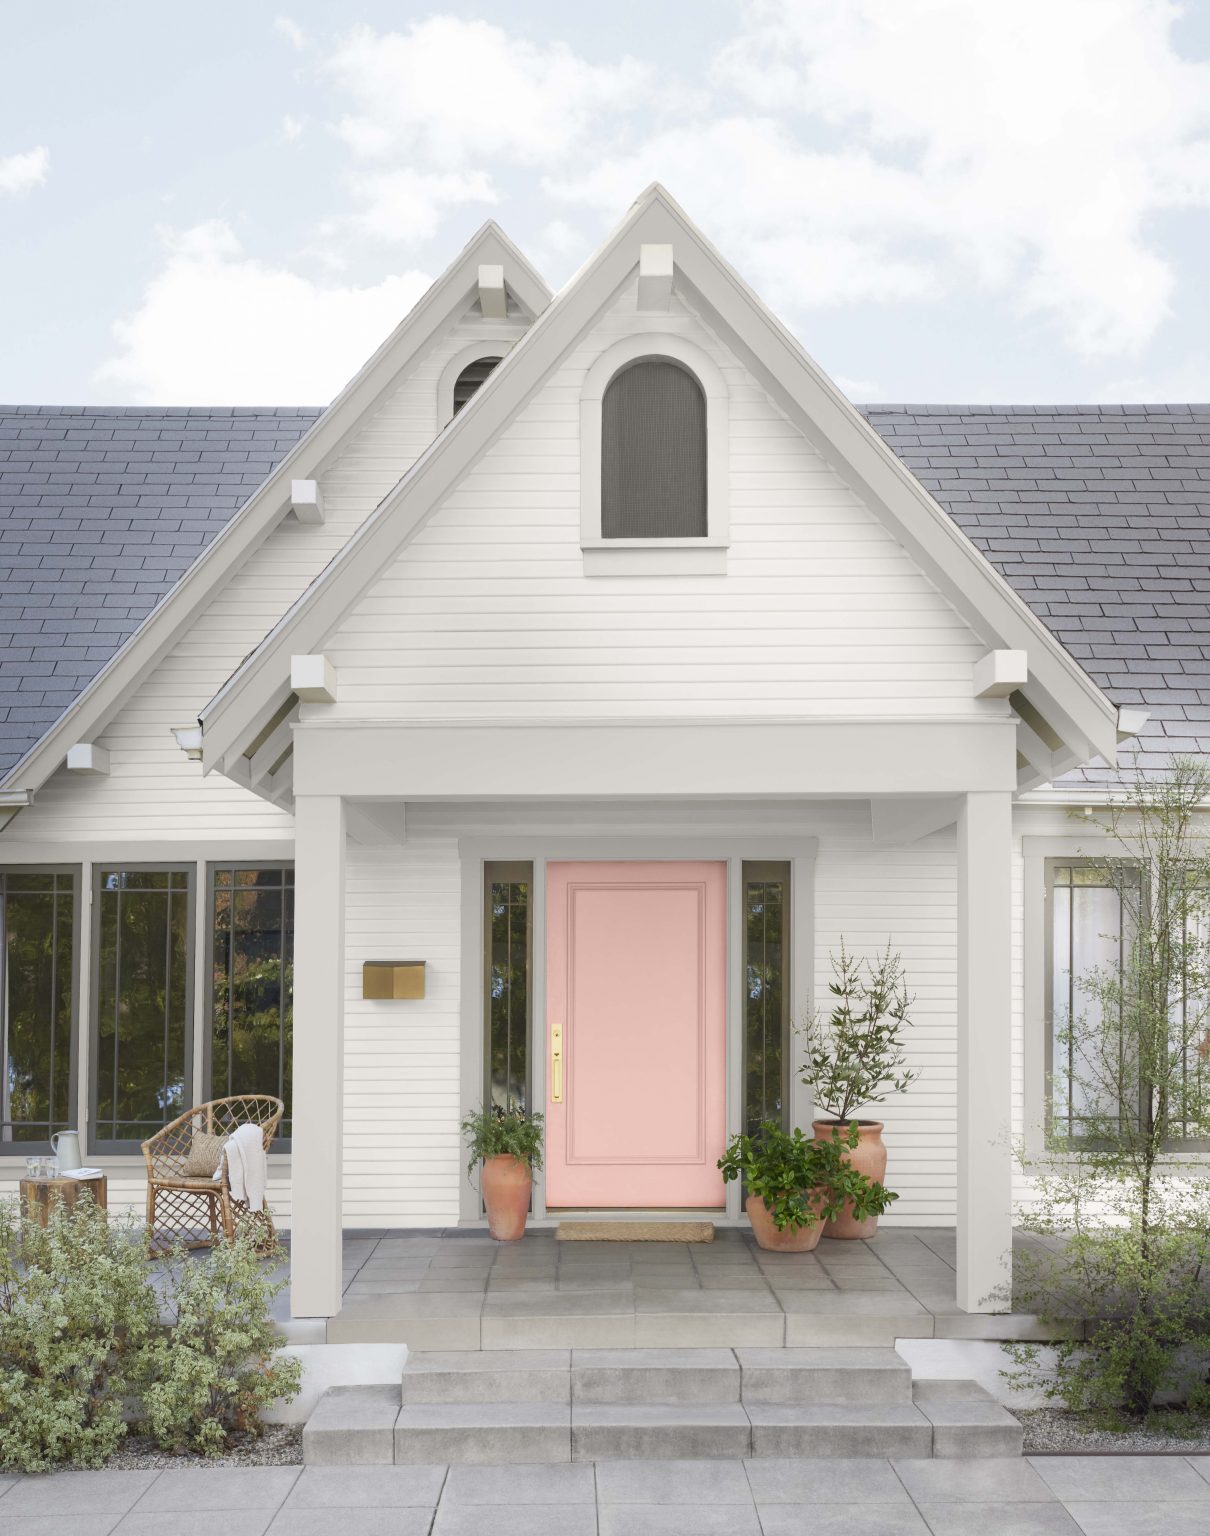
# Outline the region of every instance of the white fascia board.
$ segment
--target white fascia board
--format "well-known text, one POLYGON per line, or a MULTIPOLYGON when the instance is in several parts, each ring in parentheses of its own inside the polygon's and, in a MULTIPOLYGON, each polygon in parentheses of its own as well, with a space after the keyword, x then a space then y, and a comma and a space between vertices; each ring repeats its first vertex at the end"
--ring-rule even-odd
POLYGON ((110 769, 109 751, 95 744, 80 742, 69 747, 66 756, 66 767, 69 772, 98 776, 108 776, 110 769))
POLYGON ((1007 698, 1016 690, 1025 688, 1028 682, 1028 660, 1026 651, 998 649, 987 653, 975 662, 972 671, 972 685, 975 698, 1007 698))
POLYGON ((295 479, 315 478, 333 459, 410 361, 423 353, 440 330, 471 303, 477 290, 478 266, 485 261, 503 263, 515 298, 524 311, 537 319, 549 305, 552 293, 539 274, 493 220, 481 228, 379 348, 155 608, 48 731, 3 778, 3 785, 38 789, 63 762, 69 745, 101 731, 189 627, 233 572, 240 568, 289 509, 290 483, 295 479))
POLYGON ((360 595, 411 538, 424 519, 481 456, 595 318, 634 276, 641 244, 672 244, 677 252, 677 282, 692 303, 706 306, 725 343, 750 367, 781 408, 868 501, 977 635, 996 648, 1028 651, 1032 666, 1031 695, 1051 722, 1069 721, 1072 744, 1079 751, 1113 760, 1118 715, 1114 706, 806 353, 706 241, 662 188, 655 184, 638 200, 620 226, 511 351, 452 423, 426 450, 318 578, 201 713, 216 759, 270 703, 290 651, 319 650, 360 595))

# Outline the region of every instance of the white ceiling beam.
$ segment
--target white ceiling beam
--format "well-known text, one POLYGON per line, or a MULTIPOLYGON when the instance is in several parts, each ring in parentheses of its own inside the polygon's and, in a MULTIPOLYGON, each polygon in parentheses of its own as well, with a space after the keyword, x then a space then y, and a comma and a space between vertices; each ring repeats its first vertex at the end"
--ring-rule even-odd
POLYGON ((1028 658, 1025 650, 997 649, 989 652, 975 662, 972 673, 974 697, 979 698, 1007 698, 1018 689, 1025 687, 1028 682, 1028 658))
POLYGON ((255 789, 274 805, 280 805, 291 797, 293 790, 294 757, 292 752, 282 763, 279 769, 255 789))
POLYGON ((871 830, 874 843, 884 846, 901 846, 913 843, 956 822, 959 815, 959 801, 954 798, 913 797, 906 798, 871 799, 871 830))
POLYGON ((251 756, 249 774, 250 786, 256 786, 273 772, 292 749, 293 743, 292 727, 297 718, 296 709, 280 722, 251 756))
POLYGON ((290 491, 290 504, 298 521, 303 524, 318 525, 324 523, 324 504, 322 491, 318 481, 311 479, 292 479, 290 491))
POLYGON ((653 244, 640 245, 637 308, 643 312, 667 312, 670 306, 674 274, 673 246, 669 244, 653 244))
POLYGON ((485 318, 494 319, 504 319, 507 315, 507 297, 503 265, 489 264, 481 264, 478 269, 478 286, 481 311, 485 318))
POLYGON ((1043 781, 1048 782, 1056 776, 1056 764, 1055 753, 1025 721, 1018 719, 1016 738, 1017 749, 1043 781))
POLYGON ((93 743, 77 743, 69 747, 66 758, 66 767, 70 772, 97 776, 108 776, 110 769, 110 756, 107 750, 93 743))
POLYGON ((290 675, 290 688, 301 701, 309 703, 331 703, 337 700, 337 682, 335 669, 325 655, 320 654, 296 655, 291 656, 290 675))

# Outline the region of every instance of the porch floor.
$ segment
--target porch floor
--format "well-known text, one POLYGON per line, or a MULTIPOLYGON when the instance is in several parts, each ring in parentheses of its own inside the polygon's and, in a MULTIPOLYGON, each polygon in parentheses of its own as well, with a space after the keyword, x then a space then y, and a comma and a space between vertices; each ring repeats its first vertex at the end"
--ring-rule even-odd
POLYGON ((893 1344, 896 1338, 1002 1339, 1040 1337, 1037 1320, 1025 1314, 968 1314, 956 1304, 954 1229, 890 1227, 864 1243, 823 1240, 812 1254, 780 1255, 759 1250, 747 1228, 718 1228, 713 1243, 556 1242, 553 1229, 530 1230, 519 1243, 499 1244, 481 1230, 454 1228, 409 1231, 345 1233, 342 1311, 326 1325, 331 1342, 404 1342, 417 1349, 455 1349, 868 1345, 893 1344))

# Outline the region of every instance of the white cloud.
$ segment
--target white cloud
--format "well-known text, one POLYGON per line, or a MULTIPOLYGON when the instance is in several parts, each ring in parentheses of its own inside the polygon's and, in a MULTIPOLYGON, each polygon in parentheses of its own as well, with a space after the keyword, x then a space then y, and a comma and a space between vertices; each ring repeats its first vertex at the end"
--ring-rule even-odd
POLYGON ((365 207, 357 221, 362 229, 376 238, 409 246, 421 244, 436 235, 443 213, 450 208, 471 204, 495 205, 499 199, 486 172, 453 172, 425 173, 406 168, 355 174, 351 183, 353 194, 365 207))
POLYGON ((274 18, 273 26, 275 30, 288 41, 296 50, 303 51, 307 46, 307 38, 301 27, 289 17, 280 14, 274 18))
POLYGON ((594 124, 644 105, 655 85, 655 70, 627 56, 610 65, 592 65, 561 42, 541 47, 487 22, 439 15, 413 25, 405 32, 377 33, 363 26, 352 33, 334 50, 329 69, 351 99, 351 110, 339 124, 339 132, 356 155, 369 160, 404 160, 431 168, 453 169, 493 161, 541 165, 563 162, 581 151, 594 124))
POLYGON ((283 140, 287 142, 297 142, 303 135, 305 128, 305 121, 290 114, 284 114, 281 120, 280 129, 283 140))
MULTIPOLYGON (((897 171, 914 207, 886 206, 884 228, 862 235, 868 262, 878 262, 927 229, 948 284, 965 280, 1057 325, 1072 349, 1087 355, 1129 354, 1149 341, 1168 314, 1175 276, 1149 225, 1157 211, 1210 205, 1210 66, 1180 59, 1170 36, 1181 9, 1170 0, 1017 0, 1011 5, 975 5, 966 0, 846 0, 752 0, 743 29, 715 61, 714 82, 760 114, 776 114, 783 131, 844 137, 846 155, 866 153, 897 171)), ((791 224, 800 216, 811 187, 789 182, 783 188, 791 224)), ((817 204, 814 214, 823 226, 848 223, 849 212, 817 204)), ((751 176, 770 181, 769 167, 753 162, 751 176)))
POLYGON ((38 146, 29 151, 0 158, 0 194, 21 194, 44 182, 49 170, 49 150, 44 146, 38 146))
POLYGON ((324 287, 290 270, 269 266, 245 255, 237 235, 224 220, 211 220, 182 231, 162 231, 166 254, 164 266, 148 285, 135 312, 113 325, 117 351, 95 374, 99 383, 115 387, 117 399, 168 405, 322 404, 331 398, 361 366, 429 285, 429 276, 413 271, 390 277, 371 287, 324 287))

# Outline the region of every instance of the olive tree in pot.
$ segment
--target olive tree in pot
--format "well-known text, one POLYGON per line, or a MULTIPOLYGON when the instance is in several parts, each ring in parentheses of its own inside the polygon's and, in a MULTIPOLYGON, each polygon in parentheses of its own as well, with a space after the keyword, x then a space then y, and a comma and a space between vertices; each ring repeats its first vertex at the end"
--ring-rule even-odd
MULTIPOLYGON (((881 1120, 857 1118, 858 1112, 905 1091, 920 1073, 907 1068, 903 1037, 913 999, 908 995, 901 956, 888 947, 876 961, 857 959, 841 943, 840 954, 830 956, 833 978, 828 988, 837 1001, 828 1015, 814 1010, 801 1025, 807 1055, 799 1079, 813 1091, 816 1107, 825 1114, 812 1122, 817 1140, 839 1142, 846 1146, 848 1160, 871 1180, 882 1181, 888 1163, 881 1120)), ((869 1238, 877 1229, 877 1215, 848 1205, 827 1220, 824 1236, 843 1239, 869 1238)))
POLYGON ((816 1247, 825 1222, 850 1207, 863 1218, 881 1213, 898 1197, 864 1175, 848 1159, 858 1140, 855 1126, 843 1136, 821 1140, 808 1139, 798 1127, 788 1133, 774 1121, 763 1122, 756 1136, 736 1135, 718 1163, 726 1183, 742 1177, 747 1191, 746 1207, 758 1245, 771 1251, 804 1252, 816 1247))
POLYGON ((482 1162, 481 1188, 487 1215, 490 1235, 500 1241, 514 1241, 523 1236, 532 1192, 532 1171, 542 1167, 543 1116, 537 1113, 529 1116, 521 1109, 490 1106, 471 1113, 463 1120, 461 1129, 469 1150, 468 1175, 482 1162))

